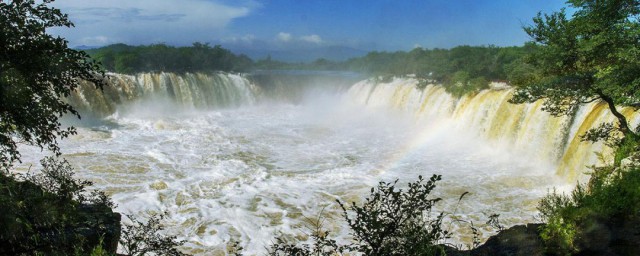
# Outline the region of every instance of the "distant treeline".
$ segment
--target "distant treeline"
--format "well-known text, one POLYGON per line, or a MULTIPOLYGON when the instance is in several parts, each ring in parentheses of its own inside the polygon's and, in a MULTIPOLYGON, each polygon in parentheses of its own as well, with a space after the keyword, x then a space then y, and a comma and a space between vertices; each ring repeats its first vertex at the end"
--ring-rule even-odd
POLYGON ((337 62, 321 59, 308 63, 289 63, 274 61, 269 58, 255 62, 254 67, 261 69, 295 69, 318 70, 335 70, 359 72, 385 80, 395 76, 414 75, 422 81, 421 86, 431 83, 443 84, 449 92, 458 95, 487 88, 490 81, 505 81, 519 84, 524 82, 536 73, 532 66, 525 62, 526 56, 538 49, 536 45, 529 44, 522 46, 507 47, 485 46, 460 46, 449 49, 430 49, 416 48, 408 52, 403 51, 391 52, 370 52, 365 56, 341 62, 337 62))
POLYGON ((409 74, 414 74, 427 83, 431 82, 443 84, 449 92, 458 95, 487 88, 490 81, 507 81, 511 83, 522 83, 535 73, 532 66, 525 62, 526 56, 538 48, 532 44, 527 44, 520 47, 470 46, 460 46, 449 49, 427 49, 417 48, 409 52, 379 53, 374 51, 363 57, 350 60, 347 63, 349 69, 384 76, 395 76, 409 74))
POLYGON ((107 70, 119 73, 129 74, 143 72, 155 72, 159 71, 178 72, 219 71, 238 72, 249 71, 255 62, 245 55, 236 55, 218 45, 211 47, 210 45, 201 43, 195 43, 189 47, 175 47, 162 44, 156 44, 145 46, 131 46, 123 44, 115 44, 95 49, 85 50, 91 57, 102 63, 103 67, 107 70))
POLYGON ((430 49, 416 48, 408 52, 403 51, 391 52, 370 52, 365 56, 338 62, 322 59, 307 63, 290 63, 273 60, 269 57, 255 61, 244 55, 237 55, 218 45, 212 47, 207 44, 195 43, 189 47, 175 47, 159 44, 144 46, 132 46, 117 44, 86 51, 94 58, 102 63, 105 69, 120 73, 154 72, 158 71, 179 72, 217 71, 244 72, 255 70, 327 70, 352 71, 382 78, 412 74, 426 83, 440 83, 445 85, 451 93, 460 94, 488 87, 489 81, 502 81, 521 82, 535 72, 523 59, 538 48, 532 44, 516 47, 476 46, 460 46, 449 49, 430 49))

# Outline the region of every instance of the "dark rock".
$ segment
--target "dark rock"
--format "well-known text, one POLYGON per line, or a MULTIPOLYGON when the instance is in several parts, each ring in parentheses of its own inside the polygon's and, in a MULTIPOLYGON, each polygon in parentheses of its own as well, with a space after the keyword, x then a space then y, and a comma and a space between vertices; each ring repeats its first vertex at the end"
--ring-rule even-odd
MULTIPOLYGON (((579 227, 580 233, 577 237, 575 242, 578 250, 574 255, 586 256, 595 255, 622 256, 640 255, 640 219, 633 217, 626 216, 609 219, 593 219, 588 223, 582 223, 579 227)), ((518 225, 502 231, 491 237, 483 244, 477 248, 470 250, 464 251, 451 247, 445 247, 446 256, 524 256, 547 255, 557 255, 553 252, 545 252, 545 248, 544 243, 539 235, 539 230, 545 224, 529 224, 525 225, 518 225)))
POLYGON ((82 205, 78 210, 83 218, 82 222, 78 224, 77 228, 71 230, 73 233, 82 235, 86 240, 85 250, 89 251, 102 242, 102 246, 107 252, 114 253, 116 252, 118 244, 120 238, 121 228, 120 224, 121 218, 120 214, 107 207, 91 205, 82 205))
POLYGON ((543 242, 539 235, 539 228, 544 224, 529 224, 525 225, 519 225, 506 229, 491 237, 483 244, 475 249, 463 251, 450 247, 446 247, 445 251, 447 256, 528 256, 545 255, 545 250, 543 242))
POLYGON ((471 255, 471 251, 457 250, 459 249, 450 246, 446 246, 445 244, 444 250, 445 254, 443 255, 448 256, 467 256, 471 255))
POLYGON ((475 255, 482 256, 486 255, 523 256, 544 255, 544 245, 538 231, 542 224, 528 224, 526 225, 518 225, 502 231, 496 235, 489 238, 484 244, 473 250, 472 250, 470 255, 475 255))
POLYGON ((586 223, 582 223, 578 228, 582 231, 578 236, 576 244, 579 249, 578 255, 640 255, 640 221, 637 217, 621 216, 617 216, 610 219, 593 219, 586 223))

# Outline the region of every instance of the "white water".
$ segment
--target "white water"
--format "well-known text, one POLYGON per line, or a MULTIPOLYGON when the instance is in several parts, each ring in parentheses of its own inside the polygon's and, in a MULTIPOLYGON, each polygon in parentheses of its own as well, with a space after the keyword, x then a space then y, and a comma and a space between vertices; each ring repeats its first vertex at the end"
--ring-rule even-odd
MULTIPOLYGON (((142 217, 146 212, 168 212, 168 232, 188 241, 183 249, 188 253, 201 255, 224 254, 228 243, 239 240, 247 255, 262 254, 278 234, 290 234, 303 239, 310 228, 307 218, 314 219, 322 212, 328 220, 324 226, 342 241, 347 241, 348 233, 334 199, 357 202, 368 195, 369 189, 380 181, 400 180, 400 187, 422 175, 442 174, 443 178, 435 192, 445 200, 437 207, 473 222, 483 230, 485 238, 493 233, 483 224, 491 213, 499 213, 501 222, 507 226, 535 220, 537 201, 553 187, 571 185, 556 175, 556 163, 543 161, 534 154, 529 155, 478 136, 473 129, 443 115, 416 119, 413 112, 375 104, 363 105, 359 94, 320 94, 316 91, 298 104, 271 102, 248 104, 237 108, 195 110, 176 107, 172 101, 146 100, 120 109, 107 119, 111 124, 97 127, 80 127, 78 135, 62 141, 62 150, 76 169, 79 177, 94 181, 97 188, 107 191, 118 205, 117 211, 142 217), (457 198, 466 191, 471 192, 456 210, 457 198)), ((462 235, 449 242, 469 244, 469 235, 462 235)), ((453 224, 451 230, 469 233, 468 226, 453 224)), ((32 163, 38 159, 34 153, 32 163)))

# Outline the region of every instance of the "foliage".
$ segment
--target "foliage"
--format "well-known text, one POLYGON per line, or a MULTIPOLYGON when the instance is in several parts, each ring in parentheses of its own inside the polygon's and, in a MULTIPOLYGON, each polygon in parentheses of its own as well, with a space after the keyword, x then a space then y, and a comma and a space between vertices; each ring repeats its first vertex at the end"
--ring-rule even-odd
POLYGON ((472 78, 468 72, 464 71, 456 71, 450 80, 444 84, 446 91, 451 94, 457 97, 460 97, 466 94, 471 93, 477 92, 481 90, 489 88, 489 83, 484 76, 472 78))
POLYGON ((416 48, 408 52, 401 51, 391 52, 370 52, 365 56, 341 62, 334 62, 324 59, 319 59, 310 63, 289 63, 273 60, 269 57, 255 62, 253 68, 265 70, 345 70, 363 73, 378 78, 391 78, 395 76, 399 77, 411 74, 416 76, 419 81, 418 88, 423 89, 428 83, 437 83, 444 84, 448 91, 459 96, 487 88, 490 81, 500 81, 509 80, 528 81, 535 68, 523 60, 525 55, 536 50, 537 46, 533 44, 527 44, 521 47, 469 46, 460 46, 449 49, 430 49, 416 48), (466 73, 465 77, 459 76, 466 73), (460 83, 459 87, 453 86, 460 83))
MULTIPOLYGON (((89 255, 92 256, 109 256, 112 254, 105 249, 104 248, 102 239, 99 244, 91 251, 89 255)), ((79 252, 75 254, 77 255, 81 255, 81 252, 79 252)))
POLYGON ((270 55, 265 58, 255 61, 252 69, 261 70, 334 70, 332 71, 341 70, 346 70, 345 62, 338 62, 329 60, 322 58, 316 59, 315 61, 306 63, 290 63, 281 61, 273 60, 270 55))
POLYGON ((586 0, 571 0, 567 2, 575 11, 570 19, 564 10, 544 15, 540 13, 533 20, 534 24, 524 28, 539 49, 530 53, 524 60, 536 70, 536 74, 514 80, 520 84, 510 102, 520 103, 544 100, 543 109, 554 115, 572 115, 580 104, 598 101, 605 103, 613 115, 617 118, 616 129, 611 129, 611 134, 603 134, 603 130, 593 132, 586 138, 590 140, 621 136, 620 144, 626 139, 637 141, 638 135, 629 126, 627 119, 619 110, 620 106, 637 104, 640 100, 640 42, 640 25, 638 17, 640 13, 640 3, 636 1, 626 1, 610 0, 606 1, 586 0), (590 136, 598 133, 598 136, 590 136))
POLYGON ((372 188, 370 195, 361 206, 354 203, 347 205, 338 200, 340 206, 353 236, 354 242, 347 245, 338 245, 336 241, 328 238, 329 233, 318 228, 312 234, 313 245, 300 245, 289 243, 283 238, 277 238, 275 244, 271 248, 270 255, 330 255, 341 254, 345 252, 357 252, 366 255, 440 255, 444 253, 444 247, 439 244, 449 237, 449 232, 442 229, 443 213, 437 214, 432 213, 432 208, 441 198, 431 198, 430 194, 442 176, 433 175, 426 183, 421 176, 416 182, 409 183, 406 190, 396 189, 397 179, 394 183, 380 182, 376 188, 372 188))
MULTIPOLYGON (((547 251, 552 252, 556 252, 561 255, 569 254, 576 251, 574 244, 576 237, 576 228, 573 212, 576 207, 574 200, 580 200, 577 198, 572 198, 562 194, 558 194, 555 190, 540 201, 538 208, 541 213, 541 217, 545 224, 540 233, 541 237, 545 243, 547 251)), ((579 184, 574 191, 574 197, 576 194, 583 195, 583 188, 579 184)))
POLYGON ((582 250, 580 242, 584 240, 593 225, 604 220, 608 223, 638 220, 640 207, 640 170, 621 171, 615 167, 632 152, 639 150, 640 136, 629 125, 627 118, 618 110, 622 106, 636 106, 640 99, 640 39, 640 24, 638 18, 640 14, 640 3, 636 1, 619 1, 571 0, 567 3, 575 11, 569 19, 565 10, 544 15, 540 13, 534 19, 534 24, 524 28, 539 49, 529 53, 515 69, 532 70, 528 75, 520 75, 514 80, 518 86, 510 102, 520 103, 544 100, 543 109, 554 115, 573 115, 581 104, 597 101, 607 105, 608 109, 616 118, 616 123, 603 123, 582 135, 582 140, 591 142, 602 141, 616 150, 613 166, 596 167, 588 184, 577 186, 570 195, 559 194, 554 191, 542 200, 539 205, 542 219, 548 223, 540 231, 549 251, 570 254, 582 250))
POLYGON ((348 245, 338 245, 336 241, 329 238, 329 232, 320 229, 310 235, 314 244, 298 244, 289 242, 283 237, 276 237, 275 243, 271 245, 268 255, 273 256, 286 256, 290 255, 309 256, 326 256, 341 255, 345 252, 351 251, 348 245))
POLYGON ((498 231, 502 231, 506 228, 500 223, 499 216, 501 215, 493 213, 489 216, 489 220, 485 223, 498 231))
POLYGON ((94 58, 102 63, 106 69, 120 73, 152 72, 156 71, 187 72, 219 70, 227 71, 270 70, 338 70, 359 72, 378 78, 384 81, 395 76, 415 75, 421 83, 417 86, 422 89, 428 83, 443 83, 449 92, 459 96, 487 88, 490 81, 503 81, 512 78, 522 80, 529 75, 533 67, 522 60, 524 55, 535 50, 537 46, 530 44, 520 47, 470 46, 460 46, 449 49, 427 49, 417 48, 409 52, 371 52, 365 56, 341 62, 336 62, 321 58, 309 63, 290 63, 274 60, 269 56, 255 62, 243 55, 237 56, 219 46, 210 47, 206 44, 194 43, 193 47, 173 47, 162 44, 143 46, 132 46, 117 44, 86 51, 94 58))
POLYGON ((42 170, 35 174, 27 174, 26 179, 44 190, 45 192, 57 195, 60 199, 69 201, 74 200, 78 203, 100 205, 110 208, 114 206, 113 202, 101 191, 95 190, 87 193, 87 187, 91 186, 92 182, 85 180, 78 180, 73 177, 75 173, 69 163, 64 159, 60 160, 53 157, 47 157, 41 160, 42 170))
POLYGON ((537 48, 530 44, 520 47, 472 46, 460 46, 449 49, 428 49, 416 48, 409 52, 372 52, 363 57, 349 60, 343 64, 341 68, 378 76, 402 76, 410 74, 414 74, 420 82, 418 88, 423 88, 428 83, 439 83, 444 85, 448 92, 458 96, 488 88, 489 81, 503 81, 512 79, 519 79, 529 74, 530 66, 522 61, 523 56, 537 48))
POLYGON ((50 36, 46 32, 47 28, 62 26, 69 27, 74 26, 60 10, 48 6, 49 0, 36 5, 35 0, 0 1, 0 157, 1 167, 5 172, 21 157, 16 145, 21 142, 49 149, 55 153, 60 153, 56 141, 58 137, 63 138, 75 132, 72 127, 62 128, 58 118, 67 113, 78 115, 72 106, 63 101, 78 85, 80 79, 94 82, 99 88, 103 84, 99 67, 83 52, 69 49, 64 38, 50 36))
MULTIPOLYGON (((39 173, 20 176, 10 174, 9 170, 14 162, 19 160, 18 143, 24 143, 49 149, 58 156, 61 155, 56 140, 76 133, 73 127, 62 128, 59 118, 68 113, 79 116, 76 110, 63 99, 79 86, 81 80, 92 82, 100 89, 104 85, 103 74, 99 66, 86 53, 69 49, 65 39, 48 35, 45 29, 60 26, 69 27, 74 26, 61 11, 48 5, 52 0, 39 1, 31 0, 0 1, 0 163, 0 206, 0 255, 103 255, 115 252, 120 231, 120 215, 112 211, 113 204, 105 194, 99 191, 86 191, 91 182, 74 179, 72 169, 68 162, 51 157, 41 160, 43 168, 39 173)), ((158 247, 154 243, 160 240, 160 245, 170 244, 151 235, 145 243, 158 247)), ((135 60, 130 59, 120 60, 121 65, 135 60)))
POLYGON ((566 254, 572 253, 580 250, 576 243, 588 230, 593 221, 604 220, 611 222, 623 222, 627 220, 639 220, 640 214, 640 169, 635 169, 622 172, 612 167, 596 168, 588 184, 584 185, 578 184, 570 195, 559 194, 554 191, 541 200, 538 207, 543 221, 547 223, 541 231, 541 235, 549 250, 566 254))
POLYGON ((119 73, 129 74, 141 72, 156 72, 160 71, 177 72, 219 71, 245 71, 252 67, 253 61, 244 55, 236 55, 218 45, 212 47, 205 43, 196 43, 189 47, 175 47, 162 44, 154 44, 146 46, 131 46, 123 44, 115 44, 95 49, 87 50, 89 54, 103 65, 105 69, 119 73))
POLYGON ((422 255, 426 252, 433 254, 439 251, 439 247, 435 245, 436 241, 441 241, 448 237, 448 232, 441 228, 443 214, 438 214, 432 219, 431 212, 433 205, 442 199, 438 198, 430 199, 429 195, 435 187, 435 183, 442 178, 435 174, 425 184, 421 175, 417 182, 409 183, 407 191, 395 189, 396 182, 392 183, 380 182, 376 190, 372 188, 370 197, 366 199, 361 207, 354 203, 349 207, 338 201, 356 242, 356 248, 367 255, 422 255), (347 208, 356 216, 350 217, 347 208))
POLYGON ((92 183, 86 181, 74 180, 71 168, 66 161, 58 161, 53 158, 46 158, 41 161, 43 168, 38 174, 28 174, 22 182, 6 175, 0 175, 0 201, 2 206, 0 210, 0 242, 0 255, 31 255, 35 254, 58 255, 69 255, 77 251, 82 252, 89 252, 99 243, 101 238, 109 238, 113 240, 119 230, 119 215, 111 211, 112 203, 103 193, 86 191, 86 187, 92 183))
MULTIPOLYGON (((29 173, 21 178, 7 175, 0 175, 0 209, 0 224, 3 228, 0 232, 0 254, 17 255, 98 255, 107 255, 115 251, 120 233, 120 215, 110 210, 115 206, 106 194, 98 190, 88 191, 87 187, 93 185, 90 181, 74 179, 73 169, 67 161, 50 157, 41 160, 42 169, 35 173, 29 173), (102 244, 107 237, 110 244, 102 244)), ((173 236, 163 236, 157 233, 162 230, 161 217, 152 216, 146 224, 129 217, 135 225, 124 225, 121 242, 131 255, 145 255, 150 252, 159 253, 163 255, 183 255, 173 248, 182 244, 173 236)))
POLYGON ((132 216, 126 216, 132 221, 131 225, 124 224, 123 227, 120 242, 126 255, 131 256, 140 256, 147 255, 150 253, 157 255, 167 255, 176 256, 187 255, 178 251, 176 247, 183 245, 185 241, 178 241, 176 236, 166 236, 159 233, 163 228, 162 221, 165 216, 164 214, 156 215, 154 214, 149 217, 146 223, 136 219, 132 216))

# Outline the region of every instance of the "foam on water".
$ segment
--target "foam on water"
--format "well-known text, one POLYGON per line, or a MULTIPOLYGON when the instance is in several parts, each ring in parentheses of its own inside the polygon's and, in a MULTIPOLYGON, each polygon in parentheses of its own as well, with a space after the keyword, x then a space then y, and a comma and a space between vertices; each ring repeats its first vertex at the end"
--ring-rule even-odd
MULTIPOLYGON (((509 225, 532 221, 536 215, 535 204, 552 186, 565 184, 554 181, 554 166, 528 159, 526 154, 512 154, 467 132, 458 124, 446 118, 420 119, 398 110, 368 108, 339 97, 315 95, 314 100, 304 100, 302 104, 272 103, 257 104, 233 109, 197 111, 175 111, 170 114, 149 114, 157 102, 145 103, 113 115, 108 119, 113 125, 96 128, 79 128, 78 135, 62 141, 62 149, 80 177, 94 181, 97 188, 107 191, 118 205, 117 210, 122 213, 144 216, 146 212, 168 212, 168 232, 188 241, 184 248, 186 252, 203 255, 224 254, 228 243, 239 240, 247 255, 262 254, 278 234, 289 234, 304 239, 309 229, 309 218, 316 218, 321 211, 327 219, 324 226, 345 242, 349 237, 335 200, 360 201, 377 182, 399 180, 400 187, 418 177, 441 173, 444 177, 435 192, 446 200, 438 208, 452 212, 458 198, 465 190, 471 193, 456 210, 457 214, 476 223, 486 223, 489 214, 499 213, 503 223, 509 225)), ((469 242, 469 235, 455 237, 453 242, 469 242)), ((452 229, 466 228, 453 225, 452 229)))

